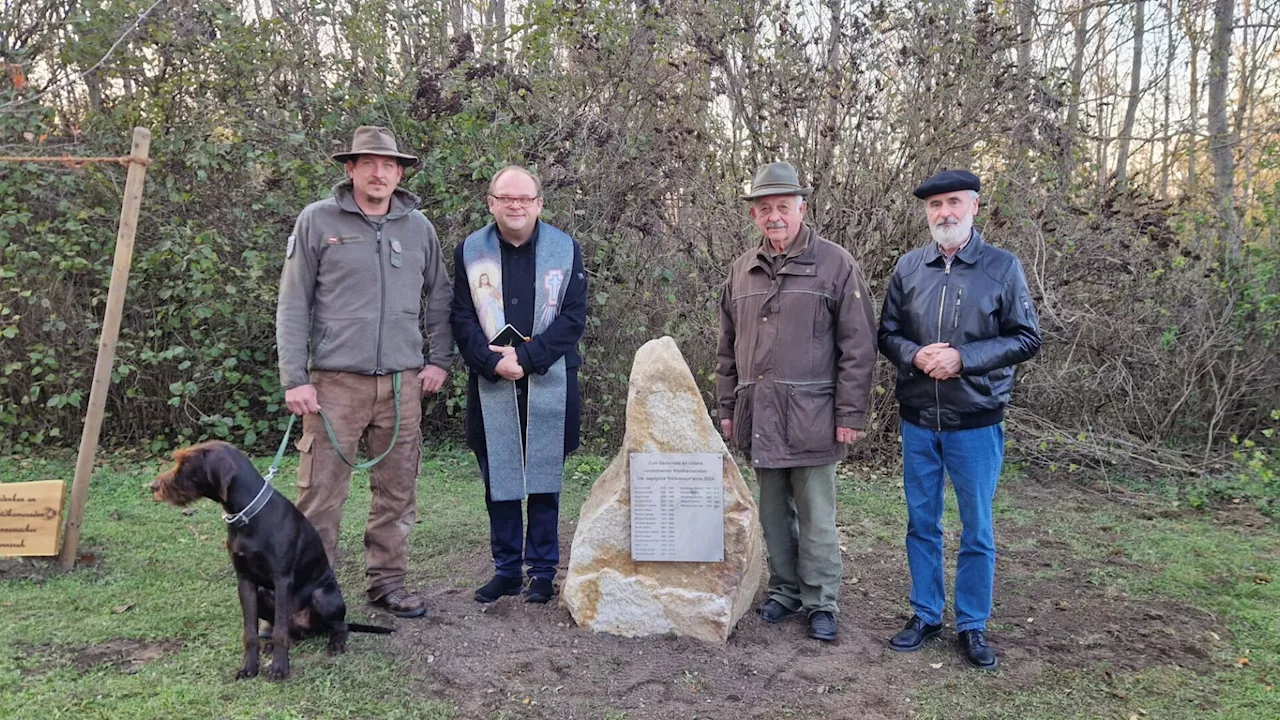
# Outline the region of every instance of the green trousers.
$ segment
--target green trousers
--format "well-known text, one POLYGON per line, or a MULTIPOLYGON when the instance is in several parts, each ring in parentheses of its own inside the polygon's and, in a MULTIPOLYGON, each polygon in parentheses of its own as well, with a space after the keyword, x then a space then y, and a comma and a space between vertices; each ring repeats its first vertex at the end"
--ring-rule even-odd
POLYGON ((839 548, 836 521, 836 463, 821 466, 778 469, 755 469, 760 489, 759 514, 768 553, 770 597, 789 609, 810 614, 817 611, 838 612, 837 601, 842 577, 842 560, 839 548))

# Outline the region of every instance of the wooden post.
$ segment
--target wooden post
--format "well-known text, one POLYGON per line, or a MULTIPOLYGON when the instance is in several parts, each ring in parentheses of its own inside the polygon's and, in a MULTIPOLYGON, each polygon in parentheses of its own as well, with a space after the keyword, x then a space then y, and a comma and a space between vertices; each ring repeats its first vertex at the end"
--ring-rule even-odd
POLYGON ((151 134, 146 128, 136 127, 134 131, 128 172, 117 238, 113 267, 86 417, 80 444, 63 543, 57 564, 62 570, 73 567, 78 556, 78 547, 85 506, 108 392, 133 250, 134 242, 148 159, 151 134))

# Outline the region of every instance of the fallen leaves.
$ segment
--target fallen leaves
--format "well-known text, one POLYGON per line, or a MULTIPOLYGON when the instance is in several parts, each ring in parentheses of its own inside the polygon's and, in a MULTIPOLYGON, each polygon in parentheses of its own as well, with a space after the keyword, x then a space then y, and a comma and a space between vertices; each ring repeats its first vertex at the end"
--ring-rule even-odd
POLYGON ((130 602, 111 608, 111 613, 117 615, 122 614, 133 608, 137 604, 134 602, 130 602))

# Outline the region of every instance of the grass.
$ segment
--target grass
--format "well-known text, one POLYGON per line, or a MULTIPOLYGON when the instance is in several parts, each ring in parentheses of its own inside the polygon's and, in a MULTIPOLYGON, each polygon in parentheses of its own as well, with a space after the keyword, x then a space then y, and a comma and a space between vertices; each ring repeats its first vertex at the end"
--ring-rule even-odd
MULTIPOLYGON (((0 563, 0 628, 0 718, 455 718, 452 703, 432 696, 415 671, 371 637, 352 636, 353 653, 331 660, 320 641, 306 642, 293 651, 294 679, 284 685, 231 681, 239 657, 238 608, 218 507, 198 503, 192 516, 151 501, 143 487, 160 467, 156 463, 111 461, 95 474, 81 548, 98 556, 98 564, 63 575, 42 564, 0 563), (115 655, 102 653, 123 638, 135 642, 115 655)), ((998 526, 1046 528, 1069 545, 1071 556, 1095 568, 1087 580, 1139 600, 1148 598, 1195 607, 1220 618, 1227 634, 1207 674, 1165 666, 1128 674, 1109 667, 1043 671, 1032 684, 1009 683, 1005 674, 957 673, 909 690, 918 718, 1213 718, 1280 718, 1280 558, 1280 527, 1250 528, 1216 523, 1210 514, 1182 509, 1139 515, 1124 506, 1100 500, 1087 514, 1023 507, 1002 492, 995 506, 998 526), (1106 564, 1107 557, 1125 558, 1124 567, 1106 564)), ((487 543, 487 523, 473 459, 464 451, 442 450, 426 454, 419 492, 419 523, 412 537, 410 565, 416 579, 435 584, 449 581, 453 567, 487 543)), ((900 544, 904 519, 900 478, 857 468, 841 468, 839 519, 850 552, 900 544)), ((0 482, 71 478, 71 459, 0 459, 0 482)), ((607 459, 587 456, 570 459, 562 507, 571 520, 607 459)), ((358 557, 369 497, 367 481, 358 473, 353 483, 340 544, 358 557)), ((361 618, 359 562, 347 562, 342 575, 354 618, 361 618)), ((277 486, 292 497, 292 468, 285 469, 277 486)), ((959 527, 953 500, 948 492, 947 527, 959 527)), ((604 717, 628 717, 612 709, 604 717)), ((1015 472, 1004 482, 1019 483, 1015 472)))
MULTIPOLYGON (((143 487, 161 467, 155 463, 108 465, 95 473, 80 550, 97 555, 99 564, 64 575, 43 564, 32 566, 37 579, 0 580, 0 717, 7 718, 307 718, 358 718, 381 717, 440 719, 454 717, 453 705, 426 696, 403 662, 381 651, 377 640, 353 634, 351 654, 330 660, 321 641, 305 642, 293 651, 294 680, 281 685, 231 681, 239 659, 239 606, 225 548, 225 530, 216 505, 204 502, 193 505, 193 515, 153 502, 143 487), (86 668, 85 653, 120 638, 136 639, 139 646, 168 644, 172 650, 134 668, 128 660, 86 668)), ((443 450, 426 456, 419 493, 420 521, 412 536, 410 564, 415 573, 438 579, 447 577, 458 556, 488 542, 483 496, 471 454, 443 450)), ((0 482, 71 478, 74 465, 71 459, 26 460, 0 459, 0 482)), ((367 477, 355 475, 339 544, 358 554, 369 501, 367 477)), ((570 461, 566 484, 566 515, 572 518, 602 465, 596 457, 570 461)), ((359 562, 346 564, 351 573, 342 577, 353 619, 361 615, 359 562)), ((293 499, 293 467, 285 467, 275 485, 293 499)))

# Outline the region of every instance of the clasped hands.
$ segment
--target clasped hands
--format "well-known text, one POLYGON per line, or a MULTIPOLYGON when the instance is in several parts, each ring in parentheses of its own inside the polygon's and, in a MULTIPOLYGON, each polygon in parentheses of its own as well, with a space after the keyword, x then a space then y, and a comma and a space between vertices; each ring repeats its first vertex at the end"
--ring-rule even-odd
POLYGON ((515 347, 509 346, 500 346, 490 345, 489 349, 494 352, 500 353, 502 356, 495 370, 496 374, 505 379, 513 381, 521 379, 525 374, 524 370, 519 361, 517 356, 515 347))
POLYGON ((962 366, 961 358, 958 351, 945 342, 940 342, 924 346, 918 351, 913 359, 913 365, 929 376, 936 380, 946 380, 959 377, 962 366))

